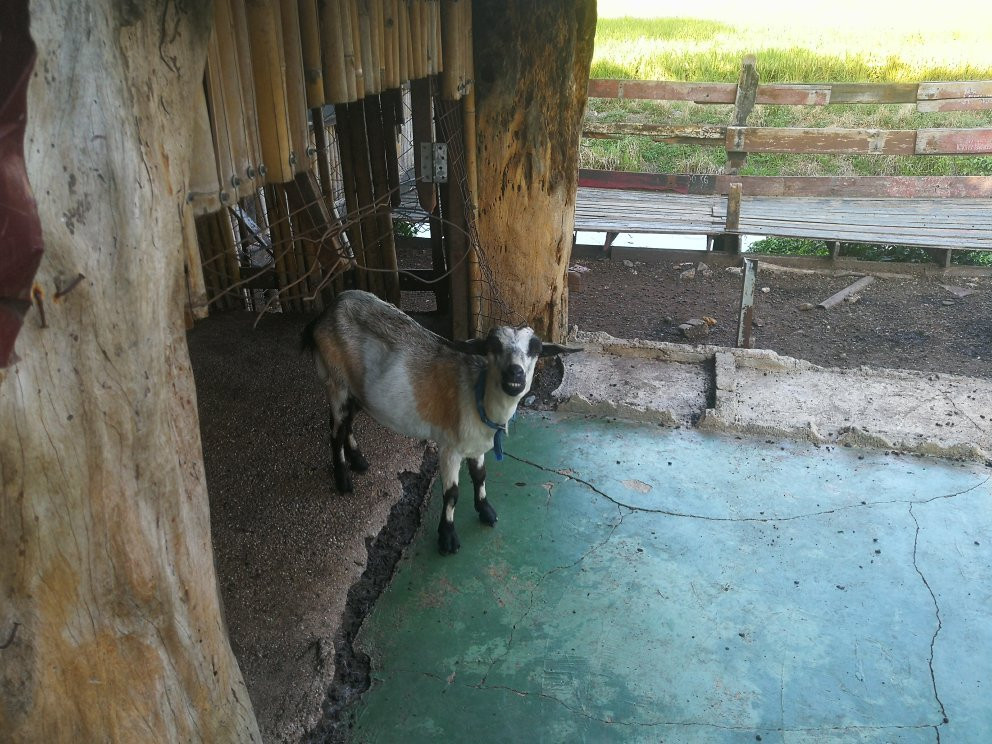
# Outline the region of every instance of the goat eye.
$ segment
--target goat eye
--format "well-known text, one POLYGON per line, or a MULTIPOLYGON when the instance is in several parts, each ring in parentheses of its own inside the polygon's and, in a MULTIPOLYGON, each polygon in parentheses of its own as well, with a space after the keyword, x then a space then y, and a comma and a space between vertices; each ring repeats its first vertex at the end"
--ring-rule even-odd
POLYGON ((542 342, 540 338, 536 336, 532 336, 529 342, 528 349, 528 355, 534 357, 539 356, 542 348, 542 342))

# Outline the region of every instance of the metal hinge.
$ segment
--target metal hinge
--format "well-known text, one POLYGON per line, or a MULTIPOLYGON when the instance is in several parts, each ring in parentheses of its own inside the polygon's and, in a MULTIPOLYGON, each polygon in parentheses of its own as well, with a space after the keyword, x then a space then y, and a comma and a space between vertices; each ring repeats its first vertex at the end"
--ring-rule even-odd
POLYGON ((438 183, 446 183, 448 178, 447 145, 444 143, 420 142, 420 165, 419 180, 423 182, 438 183))

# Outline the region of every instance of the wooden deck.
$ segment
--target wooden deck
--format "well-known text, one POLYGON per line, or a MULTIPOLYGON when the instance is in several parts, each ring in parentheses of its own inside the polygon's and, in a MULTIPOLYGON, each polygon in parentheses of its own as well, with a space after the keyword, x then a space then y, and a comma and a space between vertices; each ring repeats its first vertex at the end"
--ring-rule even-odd
POLYGON ((789 237, 927 247, 992 250, 992 199, 831 198, 742 196, 739 228, 730 232, 726 228, 727 197, 719 195, 678 194, 579 187, 577 199, 575 225, 576 231, 675 234, 718 234, 728 232, 750 235, 789 237))

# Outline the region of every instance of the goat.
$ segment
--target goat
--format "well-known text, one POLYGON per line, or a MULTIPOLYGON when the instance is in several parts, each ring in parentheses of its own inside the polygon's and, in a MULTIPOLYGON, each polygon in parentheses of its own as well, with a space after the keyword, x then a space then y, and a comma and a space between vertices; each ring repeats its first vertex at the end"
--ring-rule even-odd
POLYGON ((403 435, 437 442, 444 501, 437 542, 442 555, 458 552, 460 544, 454 525, 460 465, 465 458, 474 487, 474 506, 482 523, 494 527, 498 517, 487 496, 485 485, 485 453, 495 446, 496 458, 502 460, 502 439, 519 402, 530 389, 538 357, 580 350, 542 342, 531 328, 497 327, 486 338, 460 342, 447 341, 417 323, 402 311, 365 291, 351 290, 340 293, 331 306, 302 331, 303 348, 312 354, 330 405, 333 471, 337 491, 344 493, 353 490, 351 472, 362 473, 369 467, 352 433, 352 420, 357 410, 364 409, 378 422, 403 435))

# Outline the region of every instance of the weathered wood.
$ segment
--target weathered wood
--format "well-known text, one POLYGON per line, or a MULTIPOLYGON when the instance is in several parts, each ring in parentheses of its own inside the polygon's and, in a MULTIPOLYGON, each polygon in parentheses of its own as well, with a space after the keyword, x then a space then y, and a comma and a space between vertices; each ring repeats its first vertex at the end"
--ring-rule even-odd
POLYGON ((890 130, 819 128, 728 127, 726 134, 726 149, 751 152, 780 153, 870 154, 913 155, 916 151, 916 130, 890 130))
POLYGON ((351 219, 360 218, 365 260, 364 266, 373 271, 362 272, 362 266, 358 267, 360 273, 367 273, 366 282, 370 291, 385 299, 384 278, 377 270, 384 266, 381 227, 375 210, 369 143, 365 120, 367 104, 371 96, 348 105, 348 122, 351 147, 351 161, 358 214, 350 215, 351 219))
POLYGON ((736 97, 736 86, 731 83, 691 83, 671 81, 648 81, 593 79, 588 83, 588 97, 595 98, 662 100, 681 100, 699 103, 710 103, 733 104, 736 97))
MULTIPOLYGON (((24 154, 47 251, 34 280, 45 296, 45 328, 31 310, 16 342, 19 361, 0 376, 0 633, 0 741, 11 742, 155 741, 160 742, 260 741, 250 702, 224 629, 210 539, 210 520, 192 375, 185 343, 183 253, 185 203, 196 92, 202 85, 212 8, 161 2, 131 5, 92 0, 68 4, 31 6, 30 29, 38 48, 37 73, 29 84, 24 154), (77 284, 56 302, 52 297, 82 275, 77 284)), ((4 45, 16 37, 4 18, 4 45)))
MULTIPOLYGON (((754 107, 759 79, 755 64, 755 59, 753 55, 747 55, 744 59, 738 83, 732 122, 732 126, 737 127, 745 126, 747 118, 754 107)), ((736 175, 745 164, 747 156, 746 152, 728 149, 725 173, 736 175)), ((735 146, 738 139, 735 135, 735 146)))
POLYGON ((411 81, 411 117, 413 140, 414 167, 419 204, 425 212, 432 213, 435 209, 437 197, 435 184, 420 179, 421 163, 420 143, 434 141, 434 136, 432 110, 432 98, 430 92, 430 81, 426 78, 420 78, 411 81))
POLYGON ((191 136, 192 153, 187 198, 196 217, 214 211, 220 207, 220 195, 221 187, 210 124, 210 119, 204 86, 200 85, 192 94, 192 110, 193 116, 191 136))
POLYGON ((957 155, 966 154, 992 154, 992 128, 977 129, 959 129, 941 128, 939 129, 922 129, 918 131, 916 142, 915 153, 932 155, 941 154, 953 154, 957 155))
POLYGON ((352 75, 351 90, 354 90, 353 50, 351 54, 352 65, 348 65, 345 48, 345 40, 351 41, 350 23, 344 24, 342 3, 338 0, 325 0, 318 5, 319 21, 319 33, 322 56, 322 75, 324 99, 330 103, 342 103, 352 100, 353 93, 349 90, 348 74, 352 75))
POLYGON ((915 103, 917 99, 917 84, 913 83, 832 83, 831 88, 830 104, 851 103, 882 103, 886 104, 901 103, 915 103))
POLYGON ((348 226, 347 232, 355 263, 352 273, 356 287, 360 289, 369 289, 368 274, 361 270, 367 264, 366 260, 361 221, 359 219, 359 207, 356 186, 357 179, 353 162, 353 154, 356 146, 352 141, 349 106, 356 104, 336 104, 335 109, 335 126, 340 156, 343 190, 345 198, 347 213, 344 220, 348 226))
POLYGON ((920 83, 918 87, 918 100, 922 101, 929 100, 956 99, 973 99, 992 98, 992 81, 927 82, 920 83))
POLYGON ((540 3, 513 0, 473 4, 478 152, 479 241, 495 284, 495 297, 508 308, 506 322, 528 321, 545 340, 562 341, 567 330, 567 268, 571 249, 577 174, 578 149, 595 28, 595 2, 591 0, 550 0, 540 3))
POLYGON ((754 315, 754 289, 756 281, 757 263, 754 259, 743 259, 741 300, 738 321, 738 330, 736 344, 737 348, 752 348, 752 330, 754 315))
POLYGON ((581 169, 579 173, 579 186, 610 189, 655 191, 703 195, 728 193, 731 182, 741 182, 745 192, 753 196, 807 196, 941 198, 992 198, 992 176, 929 177, 900 176, 866 176, 844 177, 686 175, 638 173, 581 169))
POLYGON ((984 111, 992 109, 992 98, 964 98, 960 99, 944 99, 929 101, 919 101, 917 104, 917 110, 922 113, 929 113, 953 111, 984 111))
MULTIPOLYGON (((247 176, 252 171, 251 146, 248 140, 248 130, 243 120, 248 116, 254 117, 254 110, 246 111, 239 71, 238 43, 234 36, 235 29, 230 0, 216 0, 214 7, 214 33, 217 45, 218 84, 223 94, 224 113, 223 124, 227 131, 227 141, 231 151, 232 172, 226 176, 228 180, 226 187, 232 189, 235 194, 235 200, 251 193, 254 188, 253 180, 247 176)), ((216 128, 221 122, 215 122, 216 128)))
POLYGON ((816 306, 821 309, 827 309, 831 308, 860 291, 873 282, 874 277, 869 275, 860 278, 852 284, 829 297, 816 306))
POLYGON ((291 160, 295 174, 309 170, 309 135, 307 117, 307 100, 301 34, 297 0, 280 0, 282 45, 287 95, 287 110, 291 148, 291 160))
POLYGON ((368 96, 365 100, 365 118, 370 164, 372 192, 377 226, 379 250, 379 268, 382 272, 380 276, 384 298, 398 306, 400 299, 397 271, 397 263, 390 203, 388 170, 386 160, 389 134, 387 134, 383 115, 382 100, 380 96, 368 96))
POLYGON ((684 144, 722 145, 728 136, 728 128, 723 126, 709 125, 673 125, 627 122, 604 123, 596 122, 588 122, 583 125, 582 136, 588 138, 615 138, 619 136, 645 136, 657 141, 684 144))
POLYGON ((306 107, 312 109, 323 105, 325 101, 323 82, 323 72, 320 33, 320 19, 317 0, 299 0, 298 8, 305 82, 306 86, 306 107))
POLYGON ((729 231, 736 231, 739 225, 741 204, 741 183, 732 183, 730 189, 727 200, 725 228, 729 231))
POLYGON ((220 183, 220 198, 223 203, 230 203, 233 199, 232 179, 235 175, 235 169, 230 138, 230 127, 227 118, 227 108, 225 104, 225 92, 221 82, 220 55, 215 32, 211 37, 208 49, 205 79, 207 91, 207 100, 211 115, 211 131, 214 141, 214 152, 220 183))
POLYGON ((831 103, 831 86, 827 84, 764 84, 758 86, 756 100, 757 104, 783 105, 812 105, 823 106, 831 103))
POLYGON ((268 181, 281 183, 291 180, 294 174, 290 161, 291 145, 287 112, 286 85, 283 73, 283 61, 280 55, 281 37, 277 15, 279 9, 265 0, 245 0, 252 58, 252 71, 254 78, 259 136, 261 143, 263 161, 268 181))
POLYGON ((265 181, 263 158, 258 124, 257 103, 247 17, 246 0, 216 0, 220 2, 229 2, 231 14, 231 35, 236 45, 238 74, 241 84, 241 100, 243 112, 243 120, 250 161, 248 171, 242 175, 251 181, 254 189, 265 181))

